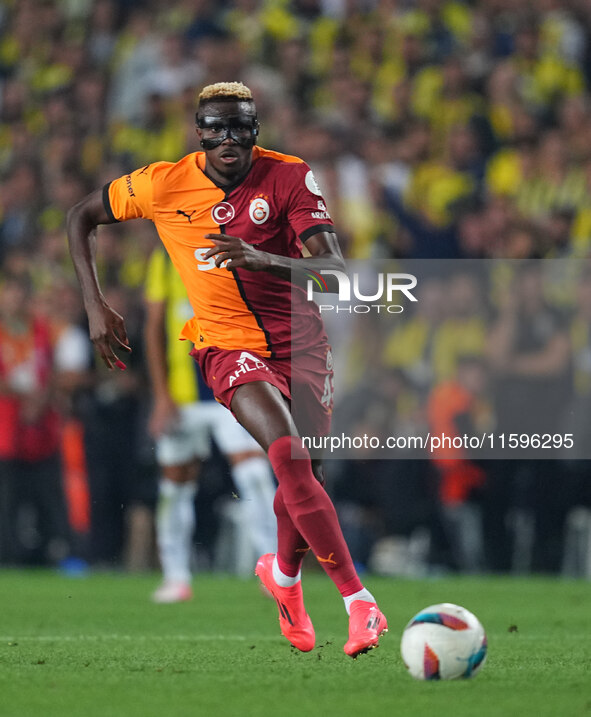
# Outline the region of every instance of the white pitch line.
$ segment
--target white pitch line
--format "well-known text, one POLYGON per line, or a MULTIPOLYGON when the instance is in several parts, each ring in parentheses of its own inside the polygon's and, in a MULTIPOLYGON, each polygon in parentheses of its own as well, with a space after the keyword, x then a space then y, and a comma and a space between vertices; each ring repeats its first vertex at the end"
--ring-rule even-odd
POLYGON ((101 635, 26 635, 0 636, 0 643, 16 643, 20 641, 61 642, 114 640, 129 641, 146 641, 150 640, 163 641, 184 641, 188 642, 201 641, 237 641, 242 642, 247 641, 275 640, 280 638, 279 634, 275 637, 269 636, 253 636, 218 634, 208 635, 137 635, 103 634, 101 635))

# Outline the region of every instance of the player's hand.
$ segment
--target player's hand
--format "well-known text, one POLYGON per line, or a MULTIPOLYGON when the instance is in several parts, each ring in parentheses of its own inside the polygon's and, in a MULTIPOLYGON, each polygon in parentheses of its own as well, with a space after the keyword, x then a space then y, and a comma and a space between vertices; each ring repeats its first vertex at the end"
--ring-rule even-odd
POLYGON ((123 318, 106 303, 100 303, 88 308, 89 330, 90 338, 95 347, 106 366, 111 370, 116 366, 121 369, 125 369, 125 364, 119 360, 112 347, 120 348, 129 353, 131 349, 126 332, 123 318))
POLYGON ((221 265, 229 271, 239 268, 243 268, 252 271, 259 271, 267 269, 269 265, 269 257, 267 253, 259 250, 244 241, 241 238, 223 234, 207 234, 205 237, 214 243, 214 247, 209 250, 203 257, 204 260, 215 256, 215 262, 218 269, 221 265))

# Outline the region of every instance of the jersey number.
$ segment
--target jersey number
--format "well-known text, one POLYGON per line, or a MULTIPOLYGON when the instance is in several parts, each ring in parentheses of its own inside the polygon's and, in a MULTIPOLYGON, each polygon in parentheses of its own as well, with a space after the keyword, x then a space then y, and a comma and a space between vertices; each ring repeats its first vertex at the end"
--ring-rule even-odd
POLYGON ((326 375, 324 382, 324 390, 323 394, 321 398, 321 402, 328 410, 332 407, 334 392, 334 383, 332 375, 326 375))
MULTIPOLYGON (((195 250, 194 255, 198 263, 198 267, 197 267, 199 271, 208 271, 217 268, 215 262, 216 257, 214 256, 210 257, 206 259, 205 256, 209 250, 209 248, 199 248, 195 250)), ((220 266, 220 268, 224 268, 227 264, 229 260, 225 260, 220 266)))

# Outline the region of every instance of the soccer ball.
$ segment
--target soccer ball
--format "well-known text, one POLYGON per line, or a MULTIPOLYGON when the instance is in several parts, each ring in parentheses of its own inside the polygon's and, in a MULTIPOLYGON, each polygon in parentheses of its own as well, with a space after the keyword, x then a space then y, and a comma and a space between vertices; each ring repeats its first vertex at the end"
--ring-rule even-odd
POLYGON ((410 620, 403 633, 401 643, 401 653, 405 666, 413 677, 420 680, 443 680, 474 677, 483 666, 487 655, 487 638, 483 627, 476 616, 461 606, 449 603, 443 603, 430 606, 422 610, 410 620))

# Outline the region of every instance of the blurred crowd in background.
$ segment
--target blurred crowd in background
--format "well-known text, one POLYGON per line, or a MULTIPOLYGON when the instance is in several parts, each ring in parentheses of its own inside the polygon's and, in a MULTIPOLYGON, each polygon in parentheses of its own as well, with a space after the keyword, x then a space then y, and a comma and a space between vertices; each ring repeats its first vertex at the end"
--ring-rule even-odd
MULTIPOLYGON (((146 421, 150 400, 142 347, 143 285, 147 261, 158 239, 151 224, 142 221, 102 227, 98 236, 100 277, 109 303, 125 317, 133 351, 126 372, 109 372, 95 362, 65 237, 65 212, 92 189, 153 160, 176 160, 197 148, 193 118, 199 89, 210 82, 241 80, 253 90, 261 123, 260 145, 302 157, 311 165, 336 225, 345 257, 351 260, 460 259, 525 259, 522 294, 501 305, 478 275, 460 271, 424 282, 417 308, 387 325, 360 319, 351 338, 337 337, 334 354, 342 374, 340 398, 347 428, 384 427, 400 421, 459 427, 459 418, 479 426, 481 403, 512 418, 517 432, 529 431, 527 403, 536 392, 549 391, 559 417, 570 410, 584 417, 591 392, 591 275, 584 262, 591 249, 591 7, 589 0, 544 0, 516 3, 509 0, 167 0, 3 0, 0 9, 0 561, 9 564, 62 563, 77 557, 94 565, 144 568, 152 566, 151 529, 157 471, 146 421), (371 345, 373 385, 382 396, 359 416, 354 411, 356 392, 364 389, 353 354, 371 345), (567 267, 558 283, 541 281, 538 259, 567 267), (558 286, 560 296, 546 297, 544 286, 558 286)), ((404 461, 335 461, 329 466, 330 482, 357 563, 385 574, 419 574, 434 569, 591 572, 590 482, 584 454, 564 461, 460 461, 443 464, 420 455, 404 461)), ((217 455, 203 477, 198 538, 208 566, 215 565, 215 545, 220 536, 219 504, 233 492, 222 459, 217 455)))

